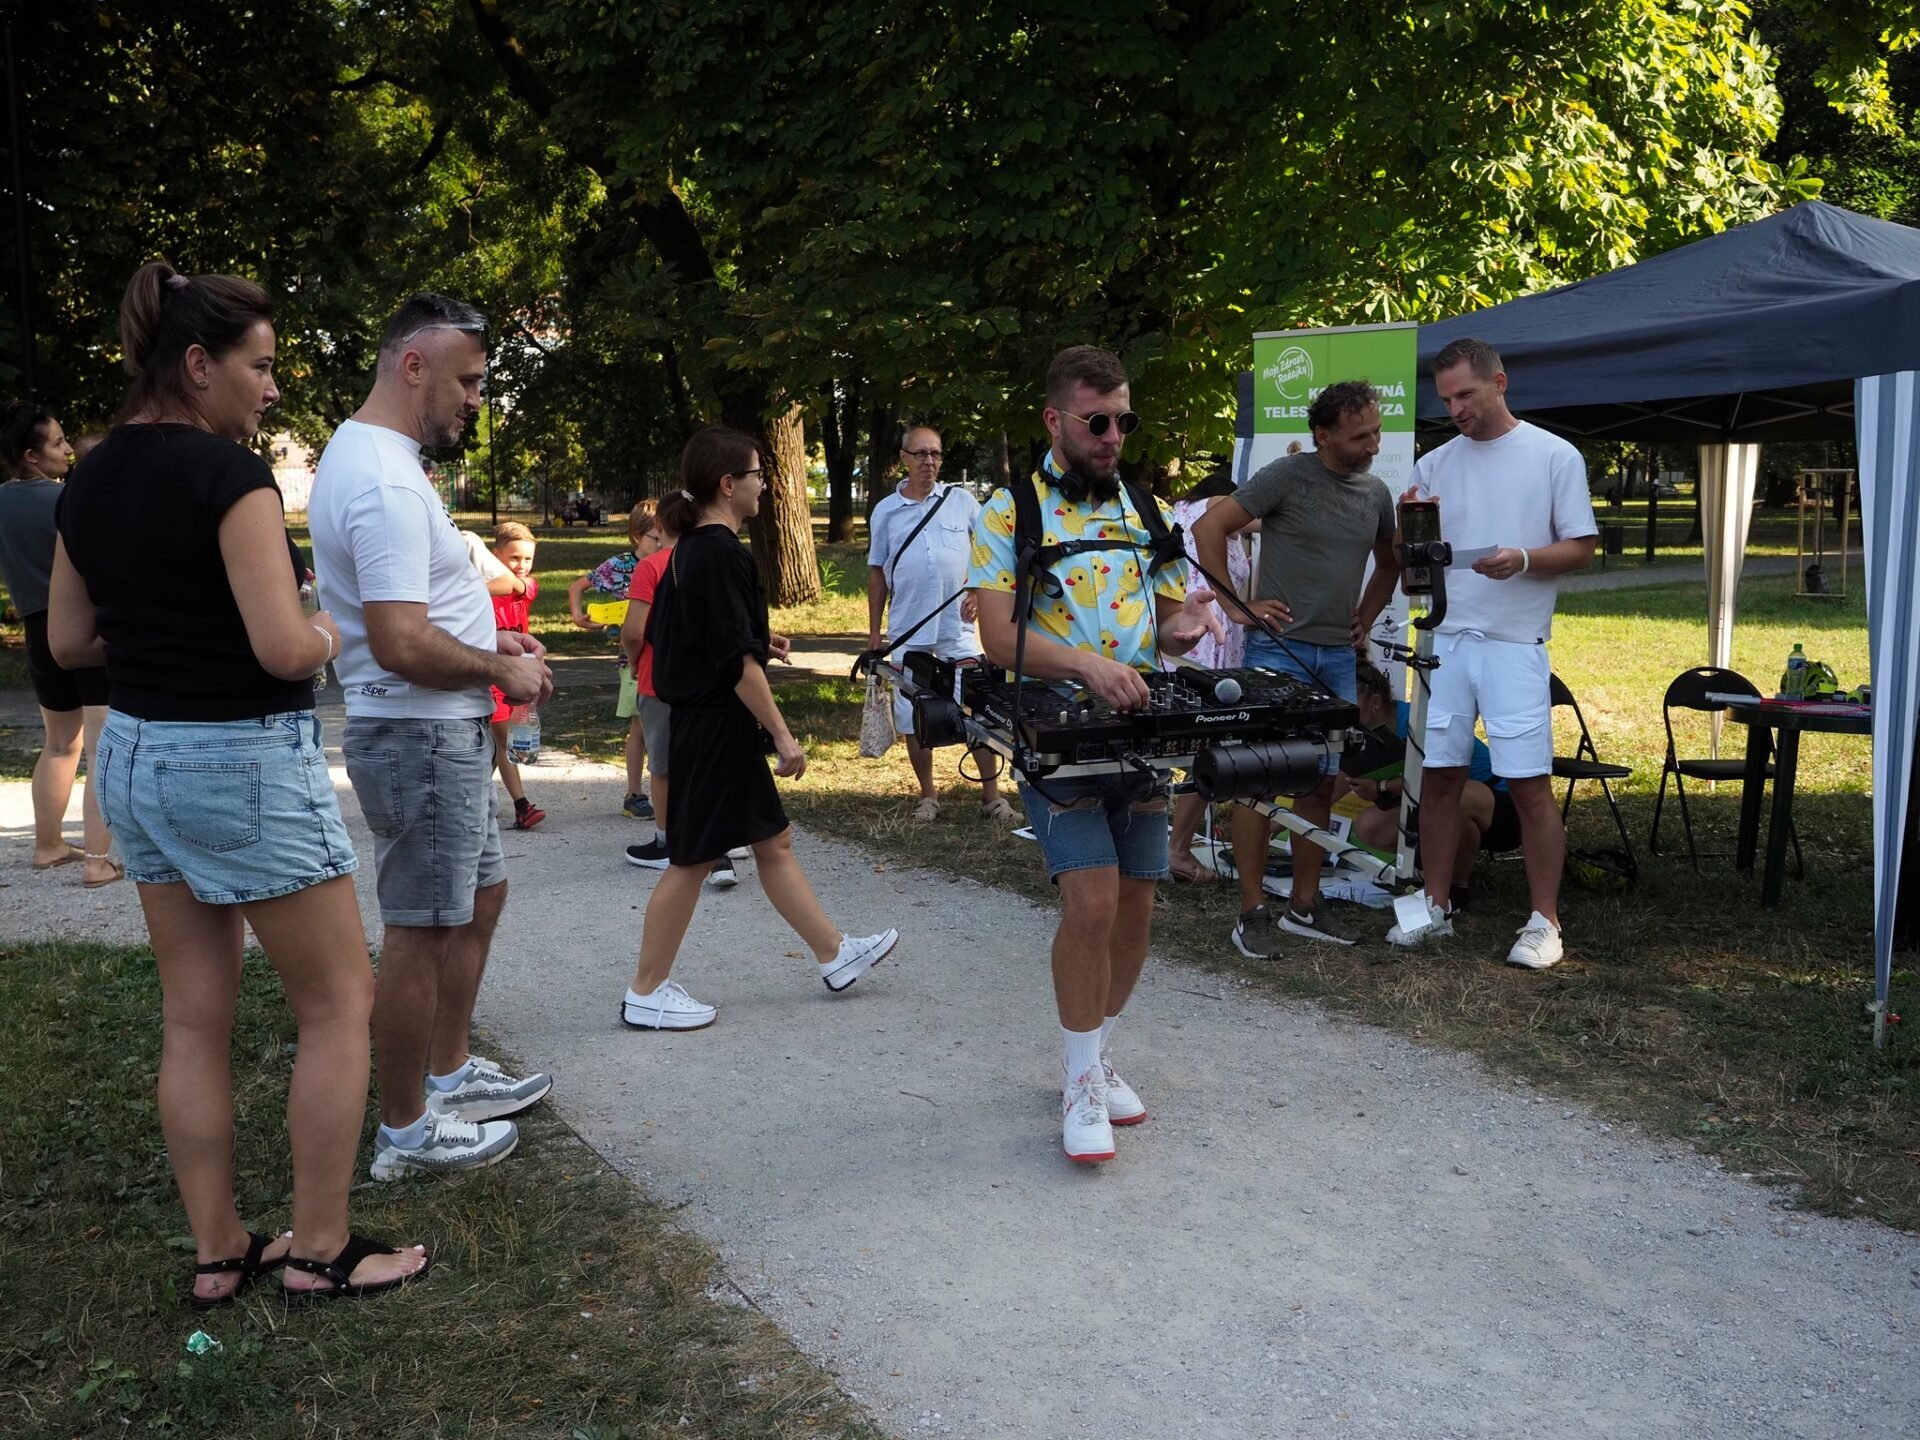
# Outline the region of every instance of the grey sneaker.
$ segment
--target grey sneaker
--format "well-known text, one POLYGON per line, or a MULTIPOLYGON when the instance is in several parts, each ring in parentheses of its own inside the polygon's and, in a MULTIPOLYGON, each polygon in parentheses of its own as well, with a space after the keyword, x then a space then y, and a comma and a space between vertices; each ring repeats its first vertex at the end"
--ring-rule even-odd
POLYGON ((428 1113, 474 1122, 502 1119, 522 1112, 542 1100, 552 1088, 551 1076, 543 1073, 517 1078, 505 1074, 491 1059, 471 1054, 460 1083, 453 1091, 439 1092, 429 1083, 426 1089, 428 1113))
POLYGON ((507 1157, 519 1141, 517 1127, 510 1121, 475 1123, 456 1120, 429 1112, 427 1134, 418 1148, 403 1148, 378 1138, 370 1173, 376 1181, 394 1181, 411 1174, 443 1174, 488 1167, 507 1157))
POLYGON ((1259 904, 1242 914, 1232 933, 1232 942, 1237 951, 1246 958, 1259 959, 1271 958, 1283 952, 1272 916, 1265 904, 1259 904))
POLYGON ((1312 910, 1302 913, 1290 904, 1284 909, 1278 922, 1279 928, 1288 934, 1339 945, 1350 946, 1356 943, 1357 935, 1334 919, 1324 898, 1312 910))

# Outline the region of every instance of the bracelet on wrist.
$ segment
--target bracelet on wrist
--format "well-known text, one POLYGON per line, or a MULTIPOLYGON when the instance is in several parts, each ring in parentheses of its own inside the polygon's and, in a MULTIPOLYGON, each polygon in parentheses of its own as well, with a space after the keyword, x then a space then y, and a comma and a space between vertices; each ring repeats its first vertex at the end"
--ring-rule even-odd
POLYGON ((323 667, 335 657, 335 647, 332 633, 317 624, 310 626, 315 632, 321 634, 326 645, 326 653, 321 663, 323 667))
POLYGON ((1526 548, 1521 548, 1520 552, 1522 559, 1520 573, 1527 573, 1530 569, 1530 553, 1526 548))

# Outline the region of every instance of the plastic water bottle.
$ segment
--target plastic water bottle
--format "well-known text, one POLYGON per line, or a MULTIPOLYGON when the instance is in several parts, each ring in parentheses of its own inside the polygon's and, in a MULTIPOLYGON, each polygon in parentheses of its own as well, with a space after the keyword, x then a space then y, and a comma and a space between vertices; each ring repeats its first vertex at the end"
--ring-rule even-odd
POLYGON ((511 708, 508 718, 508 757, 517 765, 530 764, 538 758, 541 742, 541 731, 538 705, 529 704, 511 708))
POLYGON ((1786 668, 1781 681, 1780 698, 1789 699, 1799 699, 1804 697, 1807 685, 1809 662, 1801 644, 1796 642, 1787 660, 1786 668))
MULTIPOLYGON (((303 614, 312 619, 323 607, 317 583, 310 581, 303 581, 299 588, 299 596, 303 614)), ((316 691, 324 689, 326 684, 326 666, 324 662, 312 677, 312 688, 316 691)))

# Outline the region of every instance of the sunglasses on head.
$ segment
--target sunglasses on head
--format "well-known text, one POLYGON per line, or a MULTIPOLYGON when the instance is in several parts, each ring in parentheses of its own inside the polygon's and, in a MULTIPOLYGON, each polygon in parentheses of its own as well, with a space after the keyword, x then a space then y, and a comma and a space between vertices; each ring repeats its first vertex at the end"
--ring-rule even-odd
POLYGON ((1093 438, 1103 438, 1111 427, 1117 427, 1119 434, 1124 437, 1134 432, 1139 427, 1140 419, 1138 413, 1128 410, 1113 414, 1098 412, 1090 416, 1082 416, 1062 410, 1061 413, 1084 424, 1093 438))

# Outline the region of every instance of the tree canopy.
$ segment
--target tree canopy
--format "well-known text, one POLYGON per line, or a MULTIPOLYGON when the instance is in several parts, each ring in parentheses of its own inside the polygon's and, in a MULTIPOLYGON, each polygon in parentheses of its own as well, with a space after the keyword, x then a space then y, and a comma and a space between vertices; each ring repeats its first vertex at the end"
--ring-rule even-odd
MULTIPOLYGON (((497 456, 514 477, 541 473, 601 491, 659 488, 692 427, 717 418, 762 434, 778 482, 755 548, 776 595, 794 599, 815 582, 801 477, 803 424, 824 435, 838 487, 866 455, 870 495, 899 417, 933 419, 955 443, 1036 440, 1038 380, 1053 349, 1088 340, 1122 351, 1146 425, 1135 461, 1160 471, 1229 444, 1233 382, 1256 328, 1442 316, 1602 271, 1777 208, 1831 180, 1843 200, 1861 135, 1901 139, 1917 0, 1887 0, 1837 16, 1814 0, 1776 0, 1756 21, 1738 0, 1484 0, 1385 6, 1124 0, 1091 9, 1062 0, 742 0, 633 6, 614 0, 279 0, 270 15, 203 0, 122 0, 59 7, 20 29, 26 54, 64 57, 84 86, 39 63, 23 66, 40 389, 83 420, 107 415, 120 386, 112 320, 123 280, 143 258, 256 275, 279 296, 285 425, 317 436, 358 401, 382 317, 407 292, 429 285, 471 297, 496 317, 497 456)), ((0 316, 0 367, 21 355, 15 311, 0 316)))

